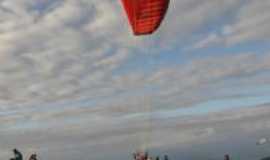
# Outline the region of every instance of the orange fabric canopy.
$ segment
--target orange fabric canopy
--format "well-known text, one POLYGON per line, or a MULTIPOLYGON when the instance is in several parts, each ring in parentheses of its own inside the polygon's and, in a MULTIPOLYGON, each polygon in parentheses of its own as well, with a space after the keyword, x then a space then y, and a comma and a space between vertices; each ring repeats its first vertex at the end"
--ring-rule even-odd
POLYGON ((132 28, 135 35, 144 35, 151 34, 158 29, 166 14, 169 4, 169 0, 122 0, 123 5, 126 12, 128 16, 129 22, 132 28))

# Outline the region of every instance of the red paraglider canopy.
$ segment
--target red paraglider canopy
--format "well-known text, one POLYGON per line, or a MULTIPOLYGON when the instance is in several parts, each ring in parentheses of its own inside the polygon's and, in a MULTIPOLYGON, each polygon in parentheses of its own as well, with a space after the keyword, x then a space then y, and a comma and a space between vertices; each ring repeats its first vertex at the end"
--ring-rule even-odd
POLYGON ((129 22, 132 27, 133 31, 135 35, 144 35, 151 34, 158 29, 160 25, 163 20, 168 8, 169 4, 169 0, 122 0, 122 2, 128 16, 129 22))

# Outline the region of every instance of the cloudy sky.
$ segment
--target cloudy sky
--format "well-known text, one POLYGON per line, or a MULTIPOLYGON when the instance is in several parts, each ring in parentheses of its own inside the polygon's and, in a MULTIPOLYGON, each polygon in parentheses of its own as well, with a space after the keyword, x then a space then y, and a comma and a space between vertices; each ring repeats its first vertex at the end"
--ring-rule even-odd
POLYGON ((202 158, 210 160, 223 159, 223 155, 229 153, 236 159, 254 160, 267 156, 270 144, 256 145, 257 140, 263 137, 270 138, 270 6, 270 0, 172 0, 167 16, 160 29, 153 36, 137 37, 133 36, 119 0, 0 0, 0 159, 9 159, 12 155, 11 149, 18 147, 27 157, 32 152, 37 152, 41 159, 70 160, 79 159, 83 160, 131 159, 131 153, 137 149, 147 149, 154 154, 168 153, 172 159, 197 160, 202 158))

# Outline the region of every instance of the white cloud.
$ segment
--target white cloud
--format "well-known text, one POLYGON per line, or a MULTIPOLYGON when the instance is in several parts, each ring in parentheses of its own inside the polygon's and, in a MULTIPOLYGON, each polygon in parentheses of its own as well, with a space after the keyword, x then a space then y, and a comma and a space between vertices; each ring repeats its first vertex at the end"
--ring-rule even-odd
POLYGON ((102 3, 93 1, 58 1, 54 2, 48 1, 33 2, 35 1, 22 2, 12 1, 3 1, 2 6, 7 8, 1 12, 8 12, 9 17, 3 16, 4 23, 0 25, 4 28, 0 36, 1 46, 0 46, 2 65, 2 72, 1 70, 2 80, 1 85, 6 92, 2 92, 2 100, 7 103, 22 104, 20 103, 44 102, 58 100, 71 96, 81 96, 85 89, 88 89, 97 83, 106 83, 104 77, 110 75, 120 64, 125 62, 126 58, 129 56, 120 45, 113 45, 115 39, 110 39, 105 36, 97 35, 103 30, 109 30, 114 31, 115 26, 120 25, 115 18, 110 17, 117 13, 114 8, 116 4, 111 2, 102 3), (99 25, 96 29, 92 27, 91 32, 85 31, 86 24, 99 25), (47 7, 40 16, 37 12, 43 7, 47 7), (9 22, 15 23, 13 28, 5 27, 5 24, 9 26, 9 22), (86 83, 90 77, 93 83, 87 84, 86 83), (104 18, 104 23, 98 22, 104 18), (100 13, 104 17, 99 17, 100 13), (113 20, 108 22, 108 18, 113 20), (108 27, 102 29, 101 26, 108 27), (110 22, 110 25, 105 24, 110 22))
POLYGON ((262 138, 255 144, 259 145, 263 145, 267 143, 269 141, 265 138, 262 138))
MULTIPOLYGON (((190 107, 203 101, 235 95, 221 93, 223 87, 233 88, 235 83, 245 82, 245 86, 269 83, 269 54, 247 53, 241 53, 234 55, 206 57, 202 56, 198 59, 191 59, 182 64, 168 64, 156 67, 152 70, 139 70, 135 67, 145 68, 144 64, 139 63, 128 66, 133 60, 145 58, 149 48, 154 46, 156 50, 163 49, 176 48, 195 39, 197 32, 204 29, 208 24, 225 17, 227 13, 234 9, 236 13, 232 22, 222 27, 220 34, 212 31, 210 35, 194 46, 198 48, 203 48, 210 45, 217 45, 221 43, 233 44, 247 40, 259 40, 268 38, 268 18, 267 1, 256 1, 243 4, 238 0, 215 1, 211 0, 178 0, 172 1, 167 18, 155 36, 142 38, 134 38, 131 34, 126 18, 118 1, 82 0, 1 0, 0 5, 0 116, 0 149, 5 151, 0 153, 0 157, 8 158, 7 148, 12 148, 16 145, 28 151, 33 148, 39 149, 50 156, 62 158, 65 152, 69 152, 66 157, 82 154, 77 152, 71 155, 71 151, 75 148, 83 151, 82 155, 89 155, 84 148, 91 147, 93 155, 100 146, 106 147, 107 143, 115 144, 126 147, 133 143, 138 145, 138 135, 147 135, 145 129, 148 124, 147 119, 147 112, 170 109, 177 107, 190 107), (238 4, 242 7, 237 10, 238 4)), ((269 128, 268 119, 258 117, 262 115, 268 115, 268 107, 261 110, 257 108, 251 111, 219 114, 174 121, 159 121, 154 124, 156 133, 155 138, 161 140, 153 142, 152 146, 159 147, 175 144, 202 143, 220 134, 220 128, 216 124, 224 123, 225 128, 237 128, 233 122, 238 125, 243 124, 242 130, 253 131, 269 128), (247 119, 256 119, 253 129, 250 124, 241 122, 247 119), (163 135, 171 135, 162 140, 163 135), (260 122, 265 119, 265 123, 260 122)))
POLYGON ((232 24, 225 27, 225 37, 229 37, 225 41, 229 44, 235 44, 241 42, 252 41, 263 40, 267 41, 270 37, 270 33, 268 28, 270 27, 269 19, 270 17, 270 13, 269 11, 270 1, 268 0, 264 1, 251 1, 247 3, 241 8, 240 9, 236 17, 235 23, 232 24))
MULTIPOLYGON (((104 94, 108 89, 112 91, 117 89, 114 85, 121 84, 112 79, 112 72, 117 71, 122 64, 128 63, 131 52, 130 48, 135 40, 131 38, 128 26, 120 4, 113 1, 104 2, 94 1, 57 1, 53 2, 49 1, 33 2, 35 1, 21 2, 13 1, 2 1, 2 10, 5 14, 1 16, 4 22, 2 26, 3 28, 0 38, 1 44, 0 48, 1 52, 2 68, 1 76, 3 81, 1 85, 6 92, 2 95, 7 103, 13 103, 50 102, 72 97, 91 97, 92 92, 104 94), (9 22, 14 23, 14 27, 10 28, 5 26, 6 21, 10 26, 9 22), (122 24, 126 25, 123 31, 122 24)), ((164 39, 179 39, 183 33, 188 34, 202 27, 205 23, 222 15, 231 8, 238 4, 238 1, 221 1, 215 2, 206 0, 200 5, 195 1, 173 1, 162 30, 169 35, 164 35, 164 39)), ((219 38, 214 34, 196 46, 200 48, 219 38)), ((197 80, 202 78, 192 76, 186 83, 196 83, 197 80)), ((143 45, 139 39, 138 48, 143 45)))
POLYGON ((270 0, 260 1, 255 1, 249 0, 242 4, 238 10, 234 11, 236 13, 232 17, 232 21, 222 26, 221 25, 220 33, 211 33, 205 38, 195 44, 192 48, 203 48, 220 44, 218 45, 228 46, 235 45, 240 43, 253 42, 269 42, 270 37, 270 33, 268 28, 270 27, 270 10, 269 12, 270 0))

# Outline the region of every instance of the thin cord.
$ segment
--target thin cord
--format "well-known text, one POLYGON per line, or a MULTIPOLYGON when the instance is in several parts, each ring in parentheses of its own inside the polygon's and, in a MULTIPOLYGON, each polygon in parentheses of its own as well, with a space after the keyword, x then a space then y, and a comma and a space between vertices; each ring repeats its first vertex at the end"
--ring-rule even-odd
MULTIPOLYGON (((151 99, 150 95, 145 94, 144 98, 145 112, 146 113, 148 117, 145 120, 145 137, 144 146, 146 149, 150 149, 152 145, 152 110, 151 99)), ((153 48, 153 35, 150 35, 147 37, 148 43, 145 43, 148 45, 147 50, 147 55, 152 55, 153 48)), ((151 15, 154 11, 153 5, 150 4, 153 3, 153 0, 148 0, 148 3, 150 7, 150 13, 151 15)), ((151 26, 155 25, 154 24, 154 20, 155 19, 151 18, 151 26)), ((152 15, 148 16, 151 17, 151 16, 152 15)), ((146 87, 148 87, 147 85, 146 87)))

